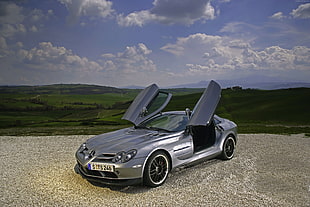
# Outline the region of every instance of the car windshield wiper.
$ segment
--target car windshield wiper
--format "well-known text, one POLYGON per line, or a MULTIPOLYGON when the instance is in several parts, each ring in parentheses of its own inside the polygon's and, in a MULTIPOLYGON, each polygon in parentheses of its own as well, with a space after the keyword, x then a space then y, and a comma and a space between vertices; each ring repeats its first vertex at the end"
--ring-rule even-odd
POLYGON ((150 127, 138 125, 139 126, 135 126, 135 129, 145 129, 159 131, 164 131, 169 133, 173 132, 166 129, 155 127, 150 126, 150 127))
POLYGON ((169 133, 172 132, 166 129, 154 127, 146 127, 149 129, 159 131, 164 131, 169 133))
POLYGON ((139 125, 137 126, 133 127, 136 129, 149 129, 149 127, 139 125))

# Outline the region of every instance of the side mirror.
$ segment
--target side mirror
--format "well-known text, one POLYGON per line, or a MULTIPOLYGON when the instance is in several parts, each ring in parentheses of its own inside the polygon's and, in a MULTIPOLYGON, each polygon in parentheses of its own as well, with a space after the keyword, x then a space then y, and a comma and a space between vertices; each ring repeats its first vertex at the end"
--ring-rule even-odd
POLYGON ((142 117, 146 116, 148 112, 147 108, 145 107, 143 107, 141 112, 140 115, 142 117))
POLYGON ((191 113, 191 110, 188 108, 186 108, 185 111, 186 115, 188 118, 189 119, 190 119, 192 111, 191 113))

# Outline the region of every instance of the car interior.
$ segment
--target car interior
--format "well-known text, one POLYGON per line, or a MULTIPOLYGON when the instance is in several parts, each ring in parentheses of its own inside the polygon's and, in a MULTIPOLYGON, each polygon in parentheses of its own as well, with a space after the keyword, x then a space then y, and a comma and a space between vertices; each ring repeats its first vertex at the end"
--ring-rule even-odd
POLYGON ((215 143, 216 134, 215 133, 215 124, 213 119, 208 125, 204 126, 191 126, 190 129, 190 133, 193 138, 194 150, 194 152, 198 152, 209 147, 213 146, 215 143))

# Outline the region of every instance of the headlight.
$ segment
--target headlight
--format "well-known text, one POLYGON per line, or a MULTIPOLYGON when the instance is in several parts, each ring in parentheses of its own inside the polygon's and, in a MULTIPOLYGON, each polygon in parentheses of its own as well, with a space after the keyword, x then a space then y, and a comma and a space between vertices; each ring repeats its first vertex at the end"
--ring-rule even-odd
POLYGON ((79 148, 78 151, 81 152, 87 149, 86 144, 87 143, 83 143, 79 148))
POLYGON ((129 151, 125 154, 125 155, 122 160, 122 162, 126 162, 130 160, 137 154, 137 150, 131 150, 129 151))
POLYGON ((121 159, 122 161, 122 157, 124 157, 125 152, 120 152, 116 154, 112 160, 112 162, 114 162, 115 163, 120 161, 121 159))
POLYGON ((135 149, 131 150, 127 152, 120 152, 116 154, 112 160, 112 162, 116 163, 117 162, 121 161, 123 163, 127 162, 133 158, 137 153, 137 150, 133 150, 135 149))

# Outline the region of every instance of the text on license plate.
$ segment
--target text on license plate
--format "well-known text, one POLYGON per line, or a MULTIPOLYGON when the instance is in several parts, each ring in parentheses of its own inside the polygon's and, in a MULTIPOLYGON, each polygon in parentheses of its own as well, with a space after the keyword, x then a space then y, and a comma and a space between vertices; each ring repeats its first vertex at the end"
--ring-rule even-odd
POLYGON ((92 163, 94 162, 88 164, 88 169, 91 170, 103 171, 114 172, 114 166, 112 165, 108 165, 100 163, 92 163))

